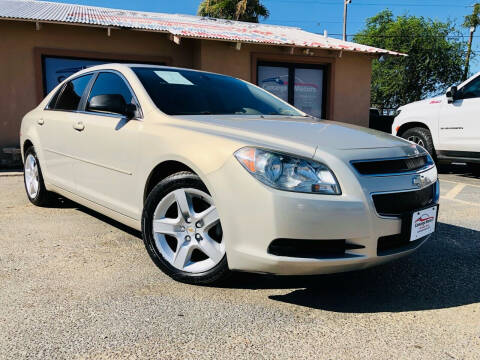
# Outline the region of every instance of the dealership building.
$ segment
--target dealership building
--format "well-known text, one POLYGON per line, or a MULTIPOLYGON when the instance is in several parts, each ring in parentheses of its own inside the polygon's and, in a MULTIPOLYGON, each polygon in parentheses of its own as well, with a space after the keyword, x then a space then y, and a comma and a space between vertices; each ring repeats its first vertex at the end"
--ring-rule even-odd
POLYGON ((371 66, 372 60, 383 55, 402 55, 394 52, 344 41, 290 27, 240 22, 184 15, 133 11, 30 0, 0 0, 0 115, 0 166, 10 164, 18 156, 20 123, 24 114, 36 106, 49 91, 65 78, 86 67, 107 62, 129 62, 168 65, 202 70, 226 74, 255 83, 310 114, 327 119, 368 126, 369 115, 371 66))

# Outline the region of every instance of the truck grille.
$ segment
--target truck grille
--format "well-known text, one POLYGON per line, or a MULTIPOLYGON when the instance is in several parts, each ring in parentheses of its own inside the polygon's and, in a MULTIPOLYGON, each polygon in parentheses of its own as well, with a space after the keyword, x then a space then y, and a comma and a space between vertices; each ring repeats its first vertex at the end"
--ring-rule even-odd
POLYGON ((427 155, 423 155, 418 157, 414 157, 397 159, 382 160, 362 161, 355 161, 351 163, 359 173, 363 175, 377 175, 397 173, 403 173, 408 172, 415 171, 424 167, 430 163, 429 159, 427 155))
POLYGON ((372 196, 375 207, 378 214, 384 216, 399 216, 405 213, 425 207, 433 203, 435 199, 435 188, 436 184, 433 184, 421 190, 396 193, 382 194, 376 194, 372 196))

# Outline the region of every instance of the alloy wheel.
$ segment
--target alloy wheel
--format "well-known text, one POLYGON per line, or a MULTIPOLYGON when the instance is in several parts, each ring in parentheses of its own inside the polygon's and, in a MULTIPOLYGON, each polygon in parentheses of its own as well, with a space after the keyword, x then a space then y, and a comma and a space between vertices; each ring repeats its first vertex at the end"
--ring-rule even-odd
POLYGON ((225 254, 225 249, 219 215, 210 195, 203 191, 192 188, 183 188, 169 192, 159 203, 154 212, 152 228, 156 247, 165 259, 175 268, 190 273, 199 273, 207 271, 216 266, 223 258, 225 254))
POLYGON ((28 194, 31 199, 35 199, 38 193, 39 189, 39 173, 38 164, 36 158, 32 154, 28 154, 25 161, 25 167, 24 171, 25 183, 28 194))
POLYGON ((419 137, 414 135, 409 137, 406 139, 417 144, 423 147, 425 147, 423 139, 422 139, 419 137))

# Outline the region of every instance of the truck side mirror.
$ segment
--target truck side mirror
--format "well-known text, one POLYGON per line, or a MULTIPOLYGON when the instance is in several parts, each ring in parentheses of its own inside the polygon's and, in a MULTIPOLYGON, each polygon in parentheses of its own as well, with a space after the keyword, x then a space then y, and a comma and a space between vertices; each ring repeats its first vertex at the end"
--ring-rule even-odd
POLYGON ((447 100, 449 104, 455 102, 453 101, 457 100, 457 86, 452 86, 447 90, 446 94, 447 100))

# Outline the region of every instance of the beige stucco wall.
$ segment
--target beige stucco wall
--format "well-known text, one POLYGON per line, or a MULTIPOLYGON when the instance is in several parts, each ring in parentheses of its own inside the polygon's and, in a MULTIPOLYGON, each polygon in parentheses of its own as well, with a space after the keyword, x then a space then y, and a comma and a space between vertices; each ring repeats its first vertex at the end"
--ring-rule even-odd
POLYGON ((327 115, 330 119, 368 126, 370 95, 371 56, 344 52, 340 58, 338 51, 313 50, 313 55, 296 48, 293 55, 288 48, 283 47, 243 44, 240 50, 235 49, 234 43, 219 41, 183 39, 180 45, 173 43, 166 34, 127 30, 112 30, 109 38, 106 29, 89 27, 52 24, 42 24, 39 32, 35 28, 35 23, 27 22, 0 20, 0 99, 0 149, 9 146, 18 146, 18 133, 21 119, 24 114, 38 103, 39 71, 38 48, 43 48, 95 53, 99 56, 105 54, 110 58, 121 57, 122 59, 144 57, 150 61, 159 58, 168 58, 173 66, 189 67, 231 75, 250 81, 256 82, 255 65, 258 60, 328 64, 330 71, 327 104, 327 115))

